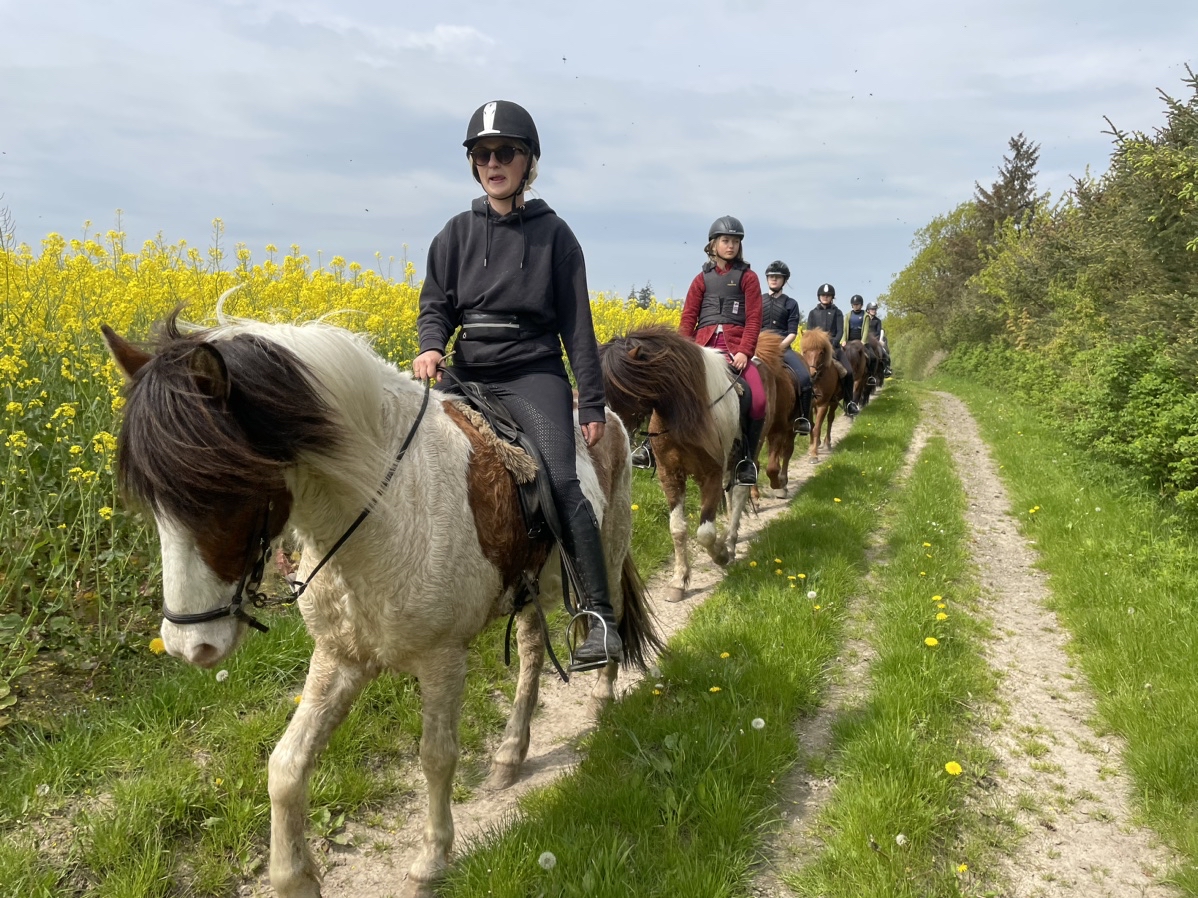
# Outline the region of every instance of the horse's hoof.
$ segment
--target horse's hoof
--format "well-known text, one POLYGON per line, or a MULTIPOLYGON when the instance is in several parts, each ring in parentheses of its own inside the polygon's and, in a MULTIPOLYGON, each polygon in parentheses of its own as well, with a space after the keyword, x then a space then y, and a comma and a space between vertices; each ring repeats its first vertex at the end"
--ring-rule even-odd
POLYGON ((781 487, 773 490, 773 494, 774 498, 779 499, 786 499, 788 496, 788 487, 781 487))
POLYGON ((666 588, 665 598, 668 603, 677 603, 683 601, 685 598, 685 589, 682 587, 675 587, 671 586, 666 588))
POLYGON ((820 460, 818 456, 809 456, 808 460, 810 465, 817 465, 820 460))
POLYGON ((427 887, 438 880, 448 867, 448 859, 446 855, 434 849, 425 848, 410 868, 408 877, 409 883, 419 886, 427 887))
POLYGON ((489 775, 480 788, 488 792, 497 792, 505 790, 514 784, 519 778, 521 766, 517 765, 493 763, 489 775))

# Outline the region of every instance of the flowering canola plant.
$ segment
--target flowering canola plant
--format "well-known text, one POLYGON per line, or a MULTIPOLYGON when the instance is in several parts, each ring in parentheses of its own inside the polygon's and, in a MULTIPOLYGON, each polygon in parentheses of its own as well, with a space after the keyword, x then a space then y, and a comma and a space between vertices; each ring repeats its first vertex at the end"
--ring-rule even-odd
MULTIPOLYGON (((136 342, 150 339, 153 326, 182 305, 182 318, 200 325, 214 324, 217 298, 232 287, 241 287, 225 303, 226 315, 295 323, 322 319, 369 335, 380 355, 403 366, 417 353, 416 321, 420 288, 413 263, 376 258, 372 268, 336 256, 314 262, 294 244, 285 252, 270 244, 259 262, 242 243, 228 253, 222 244, 223 224, 217 219, 207 249, 157 238, 132 251, 119 229, 72 239, 50 233, 36 250, 0 231, 0 294, 4 318, 0 353, 0 684, 13 677, 32 653, 49 642, 86 641, 112 650, 158 623, 158 550, 151 525, 125 507, 115 488, 115 436, 119 431, 123 381, 99 334, 102 323, 136 342)), ((679 309, 652 301, 647 308, 628 307, 621 298, 597 294, 591 309, 600 342, 647 323, 677 324, 679 309)))

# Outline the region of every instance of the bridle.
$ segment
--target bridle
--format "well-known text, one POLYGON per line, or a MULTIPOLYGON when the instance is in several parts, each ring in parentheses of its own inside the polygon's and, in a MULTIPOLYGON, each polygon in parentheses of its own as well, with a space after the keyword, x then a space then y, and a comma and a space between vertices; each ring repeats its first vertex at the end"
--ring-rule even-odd
POLYGON ((200 624, 232 616, 261 632, 268 632, 269 628, 242 607, 248 602, 258 609, 296 603, 316 576, 367 518, 385 491, 412 442, 428 407, 431 381, 426 381, 420 409, 375 495, 312 570, 307 579, 301 582, 288 581, 288 593, 282 597, 270 598, 260 590, 271 545, 270 514, 274 507, 274 501, 267 500, 262 516, 262 525, 258 535, 250 540, 246 553, 247 564, 234 593, 226 605, 206 611, 188 614, 173 613, 163 602, 163 618, 176 625, 200 624))

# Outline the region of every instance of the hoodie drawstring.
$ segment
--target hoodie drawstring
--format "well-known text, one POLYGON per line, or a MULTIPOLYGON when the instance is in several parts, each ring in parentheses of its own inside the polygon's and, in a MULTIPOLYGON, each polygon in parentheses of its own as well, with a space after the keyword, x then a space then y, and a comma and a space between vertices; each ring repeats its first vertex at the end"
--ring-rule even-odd
POLYGON ((520 269, 523 269, 527 250, 526 245, 525 227, 523 217, 524 206, 517 207, 517 214, 520 227, 522 243, 521 259, 520 264, 520 269))

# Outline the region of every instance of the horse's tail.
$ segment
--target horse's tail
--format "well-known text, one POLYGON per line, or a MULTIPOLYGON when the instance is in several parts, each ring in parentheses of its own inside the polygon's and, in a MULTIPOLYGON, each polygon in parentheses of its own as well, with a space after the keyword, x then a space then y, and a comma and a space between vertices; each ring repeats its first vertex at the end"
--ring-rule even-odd
POLYGON ((623 604, 618 630, 623 642, 625 666, 634 665, 642 670, 646 669, 651 657, 663 651, 664 643, 656 629, 655 622, 649 607, 646 589, 630 552, 625 556, 621 578, 621 588, 623 604))

